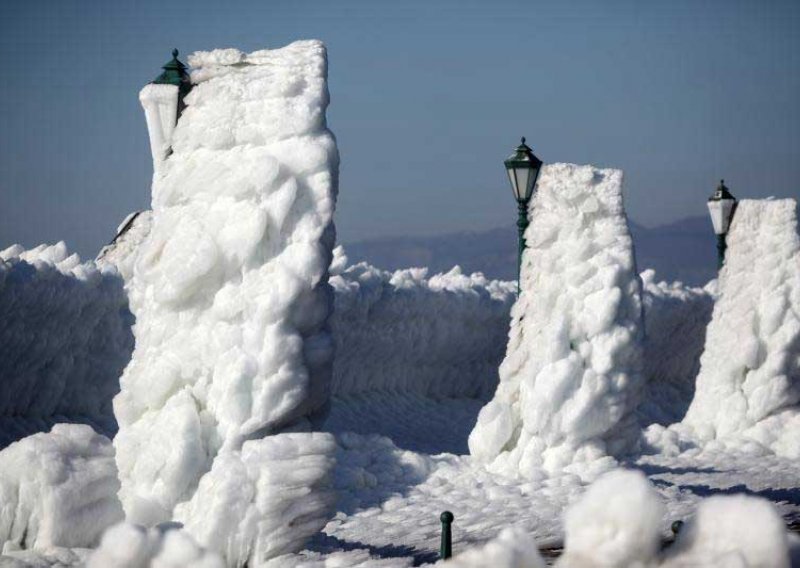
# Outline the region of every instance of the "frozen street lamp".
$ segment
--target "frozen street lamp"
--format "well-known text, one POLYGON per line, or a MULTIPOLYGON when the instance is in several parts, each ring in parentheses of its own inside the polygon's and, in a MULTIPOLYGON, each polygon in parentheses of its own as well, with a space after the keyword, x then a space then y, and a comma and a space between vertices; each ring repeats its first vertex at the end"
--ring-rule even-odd
POLYGON ((525 244, 524 233, 529 224, 527 213, 528 205, 533 194, 536 182, 543 162, 535 156, 530 148, 524 143, 526 138, 522 137, 520 145, 516 148, 515 152, 504 161, 511 185, 513 193, 518 205, 518 293, 521 285, 521 262, 525 244))
POLYGON ((184 99, 192 87, 191 81, 185 65, 177 59, 178 49, 172 51, 172 59, 162 67, 163 71, 156 79, 142 89, 139 96, 140 101, 144 109, 148 130, 154 167, 156 172, 171 153, 172 136, 178 120, 185 107, 184 99))
POLYGON ((719 269, 723 266, 726 249, 726 238, 735 210, 737 203, 736 198, 732 195, 724 184, 724 180, 720 180, 720 183, 715 192, 708 200, 707 204, 713 225, 714 231, 717 236, 718 264, 719 269))

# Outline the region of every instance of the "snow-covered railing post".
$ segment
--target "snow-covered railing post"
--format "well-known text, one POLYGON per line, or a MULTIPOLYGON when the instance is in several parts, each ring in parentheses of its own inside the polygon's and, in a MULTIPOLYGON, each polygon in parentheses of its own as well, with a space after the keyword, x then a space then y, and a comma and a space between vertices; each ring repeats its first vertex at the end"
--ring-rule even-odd
POLYGON ((452 555, 452 535, 451 526, 455 516, 449 511, 444 511, 440 516, 442 527, 440 550, 440 557, 444 560, 450 558, 452 555))

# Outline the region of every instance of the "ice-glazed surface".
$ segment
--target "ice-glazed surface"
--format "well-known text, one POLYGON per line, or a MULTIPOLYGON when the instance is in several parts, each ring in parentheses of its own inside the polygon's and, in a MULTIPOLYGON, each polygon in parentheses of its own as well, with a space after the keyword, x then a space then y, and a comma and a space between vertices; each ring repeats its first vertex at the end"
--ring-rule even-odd
POLYGON ((656 282, 654 270, 641 272, 646 335, 644 346, 644 371, 647 383, 638 412, 643 425, 654 423, 666 425, 682 420, 694 396, 695 382, 700 366, 700 358, 704 348, 706 329, 710 320, 714 302, 715 281, 702 288, 691 287, 678 282, 656 282))
POLYGON ((171 139, 172 153, 153 176, 152 228, 138 250, 128 294, 135 317, 136 349, 121 379, 121 390, 113 405, 121 429, 114 441, 122 486, 120 493, 129 521, 148 526, 171 519, 180 503, 182 520, 199 543, 227 555, 235 544, 203 529, 234 507, 243 520, 266 511, 280 518, 238 537, 235 562, 263 563, 266 554, 300 542, 326 517, 325 498, 300 500, 302 511, 285 505, 307 476, 307 493, 324 483, 333 441, 328 434, 301 434, 323 415, 328 401, 334 346, 327 324, 334 302, 327 275, 335 236, 332 220, 337 190, 338 156, 335 139, 326 126, 325 111, 328 103, 326 51, 320 42, 304 40, 281 49, 245 54, 232 50, 190 56, 194 86, 171 139), (261 438, 288 431, 308 438, 275 448, 261 438), (260 488, 281 494, 280 482, 287 485, 274 510, 260 488), (283 469, 287 477, 273 486, 264 478, 271 469, 283 469), (235 67, 227 64, 221 53, 238 53, 235 67), (297 461, 294 468, 283 461, 297 461))
POLYGON ((521 295, 512 309, 512 320, 506 356, 500 368, 500 382, 493 400, 482 409, 468 443, 473 456, 492 465, 495 470, 532 476, 537 469, 556 471, 572 463, 585 463, 632 448, 639 432, 634 413, 642 385, 642 341, 643 337, 641 287, 622 201, 622 171, 564 164, 544 166, 529 212, 530 225, 525 234, 527 248, 523 257, 521 295))
POLYGON ((96 262, 99 266, 114 265, 127 284, 132 280, 136 254, 152 227, 152 211, 146 210, 133 212, 126 217, 117 229, 116 234, 112 242, 102 248, 97 257, 96 262))
POLYGON ((497 383, 497 369, 503 357, 508 329, 508 312, 515 298, 516 287, 513 282, 491 281, 479 273, 464 275, 458 267, 445 274, 427 275, 427 270, 411 268, 390 273, 361 262, 342 270, 335 266, 330 280, 335 292, 335 310, 331 322, 336 344, 336 356, 332 394, 341 397, 374 392, 424 395, 436 398, 449 397, 474 398, 491 395, 497 383))
POLYGON ((46 550, 53 547, 85 548, 97 546, 103 531, 109 526, 121 520, 124 515, 117 494, 119 487, 113 449, 110 440, 96 433, 88 425, 58 424, 48 433, 35 434, 12 444, 0 452, 0 544, 5 552, 21 549, 37 549, 46 550))
POLYGON ((683 423, 701 440, 745 439, 749 443, 794 459, 800 458, 800 286, 800 238, 797 231, 797 203, 791 199, 777 200, 744 200, 738 204, 727 240, 728 246, 725 263, 719 277, 718 297, 708 329, 694 398, 683 423))
POLYGON ((132 321, 121 279, 114 270, 101 269, 92 262, 82 263, 78 255, 68 253, 66 245, 62 242, 50 246, 44 245, 28 250, 16 244, 0 252, 0 448, 31 433, 48 430, 55 422, 86 422, 105 434, 111 435, 117 430, 110 401, 119 389, 119 377, 133 350, 132 321))

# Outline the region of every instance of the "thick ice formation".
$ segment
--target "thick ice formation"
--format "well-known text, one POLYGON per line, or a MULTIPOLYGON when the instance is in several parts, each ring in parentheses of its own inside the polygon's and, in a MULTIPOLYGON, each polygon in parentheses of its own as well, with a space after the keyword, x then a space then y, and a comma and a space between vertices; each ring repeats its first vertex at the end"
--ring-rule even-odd
POLYGON ((700 359, 705 342, 706 329, 710 320, 714 302, 715 281, 703 288, 687 287, 680 282, 668 283, 655 281, 655 272, 646 269, 642 274, 646 338, 644 346, 644 371, 647 383, 638 412, 643 424, 670 424, 682 420, 694 396, 695 382, 700 366, 700 359))
POLYGON ((325 47, 319 42, 306 40, 279 50, 265 50, 247 54, 228 49, 190 56, 195 85, 171 139, 172 153, 154 175, 152 229, 138 250, 129 294, 135 318, 136 350, 121 379, 121 391, 113 403, 121 429, 114 441, 122 484, 121 497, 129 520, 149 526, 172 518, 177 505, 181 504, 181 520, 204 547, 212 543, 204 528, 234 507, 244 524, 252 516, 276 515, 261 524, 246 543, 241 535, 214 536, 214 548, 225 554, 237 546, 235 557, 255 565, 265 559, 255 555, 299 541, 327 517, 327 499, 298 499, 302 507, 273 508, 261 489, 279 493, 282 482, 286 488, 283 501, 306 479, 305 492, 324 485, 333 445, 328 435, 294 434, 308 439, 285 444, 261 438, 283 432, 308 430, 312 420, 324 412, 328 398, 334 347, 327 324, 333 301, 327 274, 335 234, 332 221, 337 189, 338 155, 334 138, 326 127, 325 112, 328 102, 325 47), (276 481, 267 474, 274 468, 287 472, 284 479, 276 481), (231 479, 243 481, 239 487, 230 486, 231 479), (284 462, 294 458, 296 469, 284 462))
POLYGON ((797 203, 791 199, 777 200, 745 200, 739 203, 730 230, 725 264, 719 275, 719 294, 708 329, 694 398, 683 423, 702 440, 744 437, 789 458, 800 458, 800 297, 800 238, 797 231, 797 203))
POLYGON ((0 448, 31 433, 48 430, 56 422, 83 422, 110 436, 117 429, 110 401, 119 389, 119 377, 133 350, 133 336, 130 329, 132 318, 128 309, 122 279, 114 272, 99 268, 92 263, 82 263, 77 254, 69 254, 64 242, 50 246, 42 245, 31 250, 15 245, 0 252, 0 403, 0 448))
POLYGON ((119 485, 111 441, 85 425, 57 424, 50 433, 35 434, 12 444, 0 452, 0 544, 4 552, 20 549, 46 549, 54 547, 92 547, 97 545, 103 530, 122 519, 123 511, 117 496, 119 485))
POLYGON ((221 453, 214 462, 211 471, 202 478, 194 499, 177 507, 176 519, 205 546, 223 553, 230 566, 242 566, 251 559, 257 559, 255 563, 300 549, 309 536, 321 530, 328 520, 324 515, 336 502, 328 473, 333 469, 336 446, 333 436, 323 433, 281 433, 258 440, 245 441, 240 453, 221 453))
POLYGON ((111 243, 103 247, 97 257, 96 261, 99 266, 114 265, 127 284, 131 281, 137 252, 152 228, 152 211, 146 210, 133 212, 126 217, 117 229, 117 234, 111 243))
POLYGON ((490 461, 500 470, 531 475, 535 469, 558 470, 573 462, 585 462, 630 448, 639 433, 633 411, 638 402, 642 381, 642 313, 641 288, 622 202, 622 171, 567 164, 557 164, 544 167, 530 209, 530 226, 525 235, 528 247, 523 257, 522 294, 512 309, 512 320, 506 357, 500 368, 500 383, 493 400, 482 409, 469 441, 470 452, 479 460, 490 461))
POLYGON ((334 268, 331 283, 335 292, 335 310, 331 323, 337 347, 332 391, 337 397, 373 392, 415 394, 437 397, 490 397, 497 383, 497 370, 504 352, 508 328, 508 312, 515 296, 516 285, 512 282, 489 281, 480 273, 464 275, 457 266, 448 273, 427 277, 427 269, 407 269, 392 273, 361 263, 343 270, 334 268))

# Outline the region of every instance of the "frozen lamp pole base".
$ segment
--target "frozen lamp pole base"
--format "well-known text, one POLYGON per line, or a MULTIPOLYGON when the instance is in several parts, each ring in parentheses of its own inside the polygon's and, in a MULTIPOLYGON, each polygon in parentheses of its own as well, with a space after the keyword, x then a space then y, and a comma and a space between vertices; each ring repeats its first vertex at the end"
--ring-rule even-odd
POLYGON ((517 223, 519 244, 518 251, 518 295, 521 290, 521 266, 523 253, 526 247, 524 234, 529 224, 527 213, 528 205, 533 194, 537 178, 541 169, 542 163, 533 153, 530 147, 525 144, 525 138, 523 137, 520 144, 512 155, 507 158, 504 163, 512 188, 513 193, 518 205, 518 219, 517 223))
POLYGON ((729 228, 738 202, 725 185, 724 180, 720 180, 720 183, 715 192, 708 200, 707 204, 715 233, 717 237, 718 267, 720 270, 723 266, 727 247, 726 239, 729 228))
POLYGON ((518 295, 521 289, 521 266, 523 251, 526 249, 525 232, 529 224, 527 212, 529 200, 524 202, 520 201, 518 204, 518 218, 517 222, 518 234, 518 255, 517 259, 518 289, 518 295))
POLYGON ((727 247, 726 238, 728 234, 717 234, 717 243, 718 265, 718 269, 722 268, 724 264, 725 255, 727 247))

